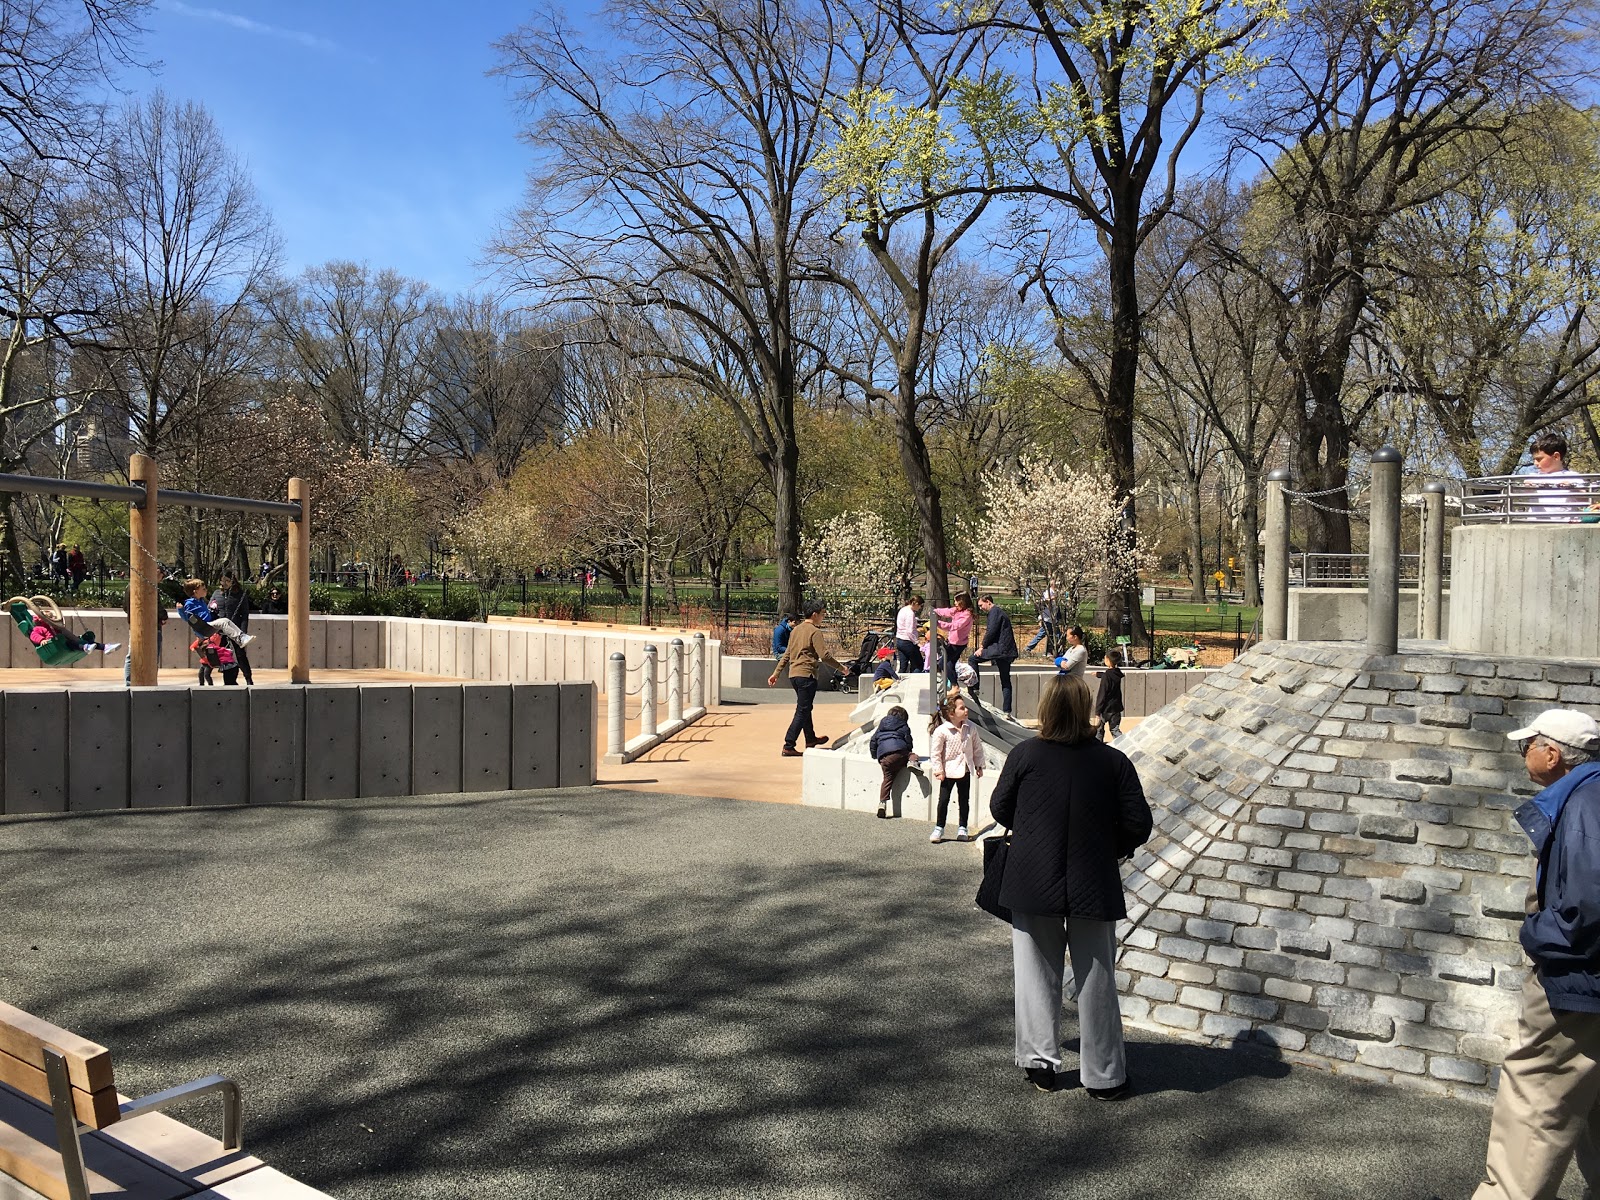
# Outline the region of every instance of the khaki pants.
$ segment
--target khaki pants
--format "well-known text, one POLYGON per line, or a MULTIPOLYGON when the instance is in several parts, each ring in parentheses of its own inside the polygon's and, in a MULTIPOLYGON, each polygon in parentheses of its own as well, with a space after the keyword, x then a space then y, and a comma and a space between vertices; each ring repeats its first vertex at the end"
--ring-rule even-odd
POLYGON ((1552 1012, 1536 971, 1530 973, 1524 988, 1516 1045, 1506 1055, 1494 1108, 1487 1155, 1487 1177, 1474 1194, 1473 1200, 1554 1200, 1573 1154, 1590 1192, 1600 1186, 1600 1012, 1552 1012))

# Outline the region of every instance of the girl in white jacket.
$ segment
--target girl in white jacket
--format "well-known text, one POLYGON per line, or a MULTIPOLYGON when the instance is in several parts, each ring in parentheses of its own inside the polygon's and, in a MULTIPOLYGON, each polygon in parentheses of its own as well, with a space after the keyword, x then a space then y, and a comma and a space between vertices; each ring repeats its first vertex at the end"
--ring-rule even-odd
POLYGON ((967 841, 970 798, 970 782, 973 777, 982 778, 984 762, 984 747, 975 727, 969 723, 967 706, 959 695, 946 701, 934 718, 929 761, 934 779, 939 780, 939 796, 935 824, 929 840, 934 843, 942 842, 952 787, 957 792, 959 823, 956 841, 967 841))

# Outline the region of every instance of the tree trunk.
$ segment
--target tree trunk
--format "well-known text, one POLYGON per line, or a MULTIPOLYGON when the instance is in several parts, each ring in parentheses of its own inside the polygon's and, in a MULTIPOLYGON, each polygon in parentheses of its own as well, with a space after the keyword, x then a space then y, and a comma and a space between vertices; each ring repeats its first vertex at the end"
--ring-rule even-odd
POLYGON ((772 475, 775 497, 774 530, 778 577, 778 604, 780 612, 801 616, 804 575, 800 560, 800 518, 798 502, 798 448, 791 437, 772 461, 772 475))
POLYGON ((1186 482, 1188 497, 1188 508, 1186 524, 1186 537, 1191 583, 1191 598, 1198 603, 1206 603, 1205 543, 1202 516, 1202 485, 1199 476, 1191 476, 1186 482))
POLYGON ((1242 602, 1245 607, 1259 607, 1261 602, 1260 563, 1260 513, 1259 508, 1260 480, 1259 471, 1247 464, 1244 468, 1244 497, 1240 516, 1241 536, 1241 551, 1244 565, 1243 580, 1244 584, 1242 602))
POLYGON ((925 440, 916 422, 915 403, 915 376, 903 372, 896 398, 895 424, 900 460, 917 509, 919 536, 928 577, 928 599, 934 607, 949 607, 951 602, 948 581, 948 551, 943 525, 941 493, 933 478, 930 458, 925 440))
POLYGON ((1335 491, 1301 503, 1306 529, 1304 549, 1308 553, 1351 554, 1352 542, 1349 516, 1339 511, 1350 506, 1347 488, 1351 436, 1337 392, 1326 394, 1331 382, 1323 375, 1313 374, 1306 384, 1325 394, 1314 395, 1310 406, 1298 405, 1295 452, 1298 491, 1315 492, 1335 491))
MULTIPOLYGON (((1137 297, 1136 254, 1138 211, 1137 204, 1119 206, 1107 258, 1111 298, 1110 315, 1112 342, 1102 418, 1103 434, 1117 497, 1122 501, 1128 530, 1136 545, 1137 529, 1134 490, 1137 480, 1134 456, 1138 360, 1143 321, 1137 297)), ((1126 633, 1136 641, 1143 641, 1143 615, 1137 602, 1129 602, 1137 593, 1138 577, 1126 579, 1124 587, 1112 589, 1106 625, 1113 637, 1126 633)))

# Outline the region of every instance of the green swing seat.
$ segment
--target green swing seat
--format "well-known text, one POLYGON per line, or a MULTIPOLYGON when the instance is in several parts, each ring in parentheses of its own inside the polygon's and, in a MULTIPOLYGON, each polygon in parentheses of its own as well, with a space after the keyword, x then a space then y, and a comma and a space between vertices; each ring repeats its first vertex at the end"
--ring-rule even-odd
POLYGON ((43 664, 49 667, 66 667, 84 658, 86 654, 79 639, 70 633, 61 621, 59 608, 47 597, 16 597, 6 602, 9 612, 43 664), (51 631, 50 639, 36 644, 31 641, 32 630, 40 624, 51 631), (53 617, 47 612, 47 608, 56 610, 53 617))

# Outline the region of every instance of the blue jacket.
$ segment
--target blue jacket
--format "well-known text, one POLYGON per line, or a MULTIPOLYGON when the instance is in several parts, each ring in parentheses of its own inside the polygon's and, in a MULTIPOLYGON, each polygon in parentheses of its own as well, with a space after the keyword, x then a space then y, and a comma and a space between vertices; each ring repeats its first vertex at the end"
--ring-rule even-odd
POLYGON ((886 715, 872 735, 869 744, 869 750, 873 757, 880 760, 887 755, 899 751, 911 751, 913 747, 912 735, 906 719, 895 715, 886 715))
POLYGON ((792 626, 786 622, 779 622, 774 628, 772 639, 772 652, 775 657, 781 657, 786 651, 792 630, 792 626))
POLYGON ((1552 1010, 1600 1012, 1600 763, 1584 763, 1575 768, 1518 808, 1514 815, 1533 843, 1538 856, 1537 879, 1538 909, 1524 920, 1519 940, 1536 967, 1552 1010))

